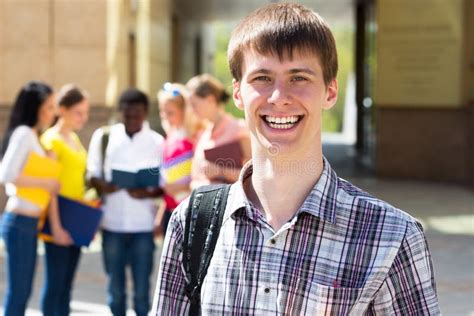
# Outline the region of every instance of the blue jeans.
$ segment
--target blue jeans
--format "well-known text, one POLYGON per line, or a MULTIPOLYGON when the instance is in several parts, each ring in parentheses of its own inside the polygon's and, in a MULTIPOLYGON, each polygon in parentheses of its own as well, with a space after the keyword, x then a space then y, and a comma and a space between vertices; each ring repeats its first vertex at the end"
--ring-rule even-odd
POLYGON ((112 313, 115 316, 126 316, 126 266, 130 265, 132 274, 134 293, 133 297, 134 307, 137 316, 146 316, 150 308, 150 301, 149 297, 150 285, 150 278, 153 267, 153 255, 155 246, 152 232, 138 233, 117 233, 104 230, 102 233, 103 245, 103 257, 105 269, 108 276, 108 303, 112 313))
POLYGON ((5 263, 6 279, 7 282, 4 301, 5 316, 24 316, 27 304, 31 291, 35 269, 36 259, 37 237, 37 232, 38 219, 17 214, 10 212, 5 212, 2 219, 2 236, 4 240, 6 253, 5 263))
POLYGON ((80 247, 72 246, 62 246, 47 242, 45 244, 45 278, 42 292, 41 305, 42 311, 44 316, 69 316, 72 285, 80 256, 80 247))

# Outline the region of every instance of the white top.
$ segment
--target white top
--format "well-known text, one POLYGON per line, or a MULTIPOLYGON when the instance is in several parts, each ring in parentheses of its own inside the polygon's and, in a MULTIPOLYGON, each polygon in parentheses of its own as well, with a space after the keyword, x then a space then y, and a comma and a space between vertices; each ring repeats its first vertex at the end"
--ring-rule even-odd
POLYGON ((6 195, 9 197, 6 205, 5 210, 10 211, 17 209, 32 211, 41 211, 39 207, 26 200, 19 198, 16 194, 17 189, 13 182, 20 175, 30 153, 34 152, 45 157, 46 154, 44 150, 40 145, 38 137, 31 127, 21 125, 14 130, 11 136, 7 150, 0 165, 0 183, 5 184, 6 195))
MULTIPOLYGON (((105 180, 110 182, 112 178, 112 169, 134 172, 143 169, 160 167, 162 160, 163 137, 156 132, 150 129, 149 124, 145 122, 142 129, 131 138, 126 134, 124 125, 120 123, 111 126, 108 144, 106 149, 104 166, 105 180)), ((130 196, 126 190, 123 189, 106 195, 104 204, 102 206, 104 213, 102 224, 102 228, 115 232, 149 232, 153 230, 156 207, 153 198, 143 199, 136 199, 130 196)), ((101 152, 103 129, 98 129, 93 134, 89 147, 87 167, 87 178, 95 177, 100 178, 102 173, 101 152)))

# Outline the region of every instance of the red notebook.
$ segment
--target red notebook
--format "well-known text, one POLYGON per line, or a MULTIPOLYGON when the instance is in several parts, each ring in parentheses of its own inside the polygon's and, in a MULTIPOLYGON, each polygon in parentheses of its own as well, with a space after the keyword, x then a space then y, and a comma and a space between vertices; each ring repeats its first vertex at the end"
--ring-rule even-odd
POLYGON ((237 140, 214 148, 205 150, 204 153, 205 159, 213 163, 217 164, 221 166, 232 168, 242 168, 243 153, 241 145, 239 140, 237 140))

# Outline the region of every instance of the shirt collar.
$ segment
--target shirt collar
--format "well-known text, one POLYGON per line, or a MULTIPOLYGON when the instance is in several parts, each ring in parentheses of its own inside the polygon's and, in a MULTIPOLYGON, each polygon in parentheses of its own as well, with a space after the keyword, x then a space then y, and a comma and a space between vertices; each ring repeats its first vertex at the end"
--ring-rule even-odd
POLYGON ((123 135, 125 137, 131 140, 135 139, 137 137, 146 133, 151 129, 148 121, 145 120, 142 124, 142 128, 137 132, 132 135, 130 138, 126 132, 126 131, 124 123, 120 123, 120 128, 123 135))
MULTIPOLYGON (((304 212, 320 218, 333 224, 336 222, 337 193, 338 185, 338 178, 336 174, 325 157, 323 157, 323 161, 324 165, 322 173, 320 177, 296 214, 304 212)), ((253 166, 250 160, 242 169, 239 179, 232 187, 229 196, 224 221, 239 211, 245 212, 246 216, 255 221, 257 220, 258 215, 252 209, 252 205, 248 199, 243 188, 243 184, 244 180, 251 176, 253 172, 253 166)))
POLYGON ((335 224, 336 220, 337 199, 338 187, 338 178, 336 174, 325 157, 323 155, 323 161, 324 165, 322 173, 319 179, 303 203, 299 211, 308 213, 335 224))
POLYGON ((232 185, 229 195, 226 210, 224 215, 223 222, 225 222, 229 217, 233 216, 236 212, 241 211, 246 212, 247 217, 251 218, 252 220, 256 221, 256 214, 252 211, 250 202, 247 197, 243 188, 243 182, 252 174, 253 170, 253 166, 251 161, 248 161, 243 167, 240 173, 238 181, 232 185))

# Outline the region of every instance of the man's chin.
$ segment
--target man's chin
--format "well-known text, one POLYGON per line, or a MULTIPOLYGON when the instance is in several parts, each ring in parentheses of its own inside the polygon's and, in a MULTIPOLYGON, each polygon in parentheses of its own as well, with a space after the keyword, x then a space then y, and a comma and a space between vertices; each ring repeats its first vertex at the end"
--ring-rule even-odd
POLYGON ((137 133, 142 129, 140 128, 127 128, 125 129, 127 134, 133 134, 137 133))

